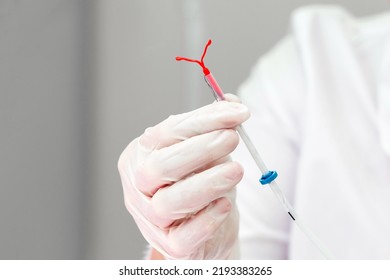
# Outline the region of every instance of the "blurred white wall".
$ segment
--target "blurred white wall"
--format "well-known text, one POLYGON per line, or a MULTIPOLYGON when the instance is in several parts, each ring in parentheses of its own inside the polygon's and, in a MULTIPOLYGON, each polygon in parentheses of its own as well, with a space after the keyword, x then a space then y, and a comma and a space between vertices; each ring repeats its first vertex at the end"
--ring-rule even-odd
POLYGON ((293 0, 289 1, 234 0, 167 0, 163 1, 141 0, 0 0, 0 181, 0 259, 130 259, 141 258, 145 243, 124 206, 121 185, 116 166, 119 155, 125 146, 146 128, 173 114, 196 108, 211 101, 211 95, 202 78, 201 71, 194 65, 175 62, 174 57, 178 55, 196 57, 200 55, 207 39, 213 39, 207 58, 207 63, 227 93, 233 92, 248 74, 252 65, 287 32, 290 12, 297 6, 318 3, 343 5, 354 14, 360 16, 386 10, 390 4, 385 0, 357 1, 352 0, 328 1, 293 0))

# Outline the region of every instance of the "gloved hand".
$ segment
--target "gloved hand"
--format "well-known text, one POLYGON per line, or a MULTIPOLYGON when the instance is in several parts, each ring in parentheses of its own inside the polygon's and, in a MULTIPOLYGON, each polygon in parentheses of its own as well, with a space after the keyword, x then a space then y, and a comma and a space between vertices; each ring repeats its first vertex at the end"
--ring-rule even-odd
MULTIPOLYGON (((238 216, 234 201, 235 186, 243 177, 243 169, 238 163, 229 161, 229 155, 237 146, 239 139, 234 128, 249 118, 249 111, 244 105, 235 102, 221 101, 203 107, 194 111, 170 117, 156 126, 146 129, 144 134, 132 141, 121 155, 118 164, 123 187, 125 204, 146 240, 157 250, 167 258, 172 259, 226 259, 232 257, 232 250, 237 240, 238 226, 238 216)), ((237 101, 238 98, 232 95, 226 95, 227 99, 237 101)))

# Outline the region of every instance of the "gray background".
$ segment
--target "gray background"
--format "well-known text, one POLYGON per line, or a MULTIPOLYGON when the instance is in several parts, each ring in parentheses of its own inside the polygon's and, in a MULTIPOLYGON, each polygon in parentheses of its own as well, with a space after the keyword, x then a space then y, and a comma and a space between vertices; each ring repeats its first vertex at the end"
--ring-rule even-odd
POLYGON ((163 1, 143 0, 33 0, 0 0, 0 232, 0 259, 141 259, 145 243, 124 206, 121 185, 116 166, 119 155, 125 146, 146 128, 173 114, 196 108, 211 101, 210 94, 203 81, 200 69, 193 65, 174 62, 176 55, 199 57, 207 39, 211 38, 215 41, 210 48, 207 63, 227 93, 233 92, 248 74, 252 65, 288 31, 289 13, 298 6, 320 3, 342 5, 358 16, 384 11, 390 7, 386 0, 357 1, 353 0, 331 1, 201 0, 167 0, 163 1))

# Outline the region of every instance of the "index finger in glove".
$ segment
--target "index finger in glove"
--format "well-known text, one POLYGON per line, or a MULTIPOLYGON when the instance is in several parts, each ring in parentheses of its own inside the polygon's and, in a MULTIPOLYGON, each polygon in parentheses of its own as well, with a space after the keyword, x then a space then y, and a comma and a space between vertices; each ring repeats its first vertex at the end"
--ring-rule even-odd
MULTIPOLYGON (((221 129, 234 128, 249 118, 250 114, 248 108, 240 103, 223 101, 207 105, 196 110, 187 113, 171 116, 156 126, 146 129, 144 134, 140 137, 139 142, 140 145, 147 149, 152 150, 158 149, 172 145, 194 136, 221 129)), ((235 99, 232 94, 231 100, 235 99)))

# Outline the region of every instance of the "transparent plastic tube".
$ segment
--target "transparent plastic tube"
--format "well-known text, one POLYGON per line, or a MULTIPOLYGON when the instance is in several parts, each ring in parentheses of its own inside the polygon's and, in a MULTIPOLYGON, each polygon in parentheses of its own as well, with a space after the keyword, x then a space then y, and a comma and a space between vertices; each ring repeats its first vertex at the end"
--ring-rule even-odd
MULTIPOLYGON (((317 248, 326 259, 333 259, 332 255, 326 247, 322 243, 312 231, 306 226, 296 213, 275 180, 272 180, 269 184, 270 188, 276 197, 292 220, 298 227, 317 248)), ((251 155, 260 171, 262 175, 268 174, 269 171, 259 154, 253 143, 242 125, 239 125, 236 129, 251 155)), ((215 79, 211 73, 204 76, 206 82, 212 90, 214 96, 217 101, 225 100, 225 98, 222 90, 215 79)))

